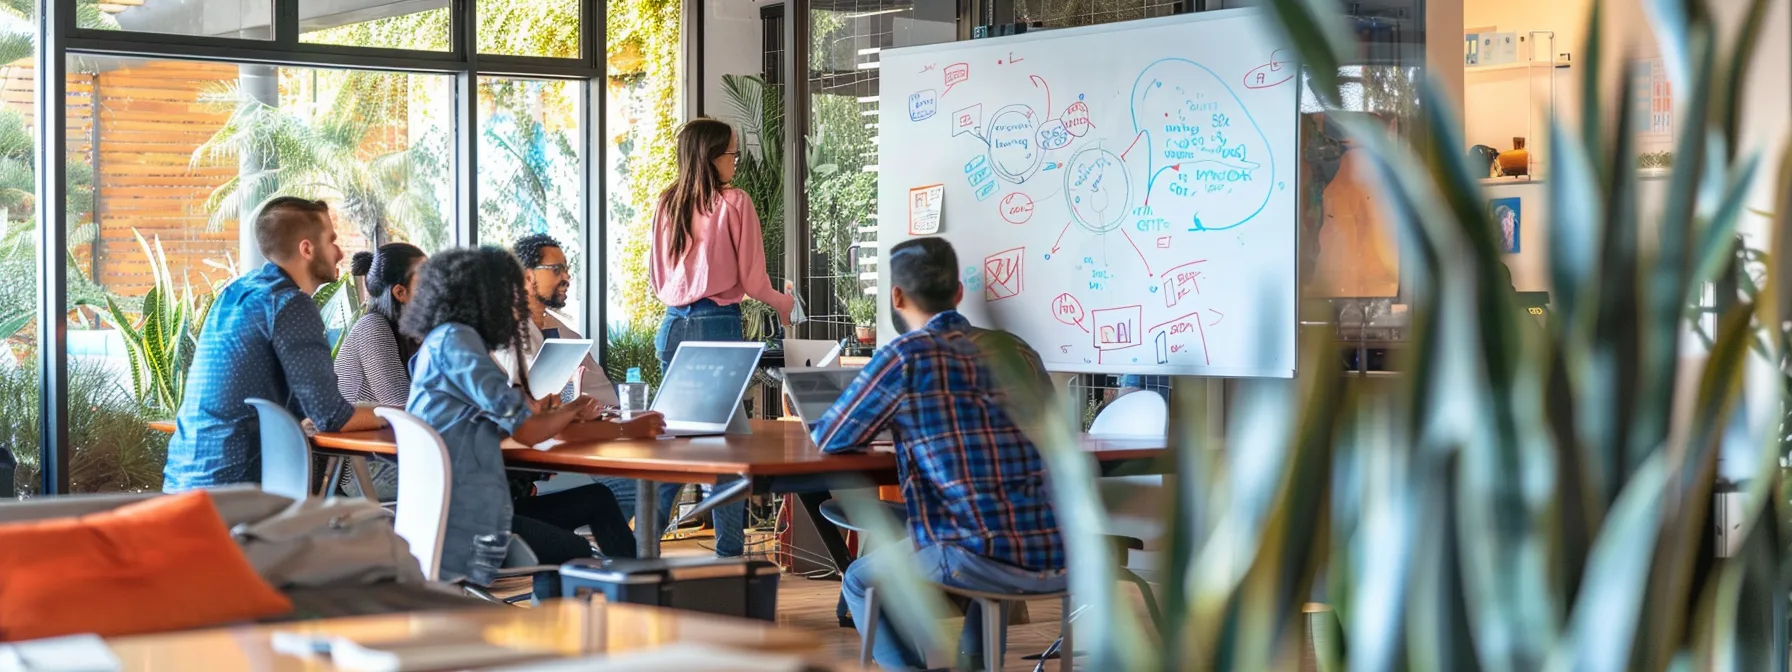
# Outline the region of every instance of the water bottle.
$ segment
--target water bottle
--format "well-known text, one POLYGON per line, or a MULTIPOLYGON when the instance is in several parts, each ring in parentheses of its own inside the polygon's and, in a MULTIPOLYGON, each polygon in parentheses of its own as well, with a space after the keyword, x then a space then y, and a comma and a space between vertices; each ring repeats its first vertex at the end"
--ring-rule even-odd
POLYGON ((472 552, 472 557, 468 565, 467 582, 479 586, 489 586, 495 581, 507 555, 509 544, 509 537, 490 534, 475 535, 472 552))
POLYGON ((626 381, 618 385, 618 395, 622 419, 626 421, 634 418, 636 414, 648 410, 649 385, 642 380, 640 368, 636 367, 628 368, 626 381))

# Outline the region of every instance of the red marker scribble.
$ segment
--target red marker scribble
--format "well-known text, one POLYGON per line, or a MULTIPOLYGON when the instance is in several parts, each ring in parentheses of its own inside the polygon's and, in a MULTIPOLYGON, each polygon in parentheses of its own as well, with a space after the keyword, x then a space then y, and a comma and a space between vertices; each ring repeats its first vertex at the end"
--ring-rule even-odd
POLYGON ((1214 322, 1207 325, 1208 326, 1216 326, 1223 321, 1224 314, 1219 311, 1212 309, 1207 309, 1214 314, 1219 317, 1214 322))
POLYGON ((1007 223, 1019 225, 1029 221, 1034 211, 1034 200, 1025 193, 1015 192, 1004 197, 999 204, 999 214, 1007 223))
POLYGON ((1125 151, 1120 154, 1120 158, 1124 160, 1130 152, 1134 148, 1138 145, 1139 141, 1145 137, 1145 132, 1141 132, 1135 136, 1135 138, 1125 151))
POLYGON ((1253 89, 1270 88, 1289 81, 1297 71, 1285 50, 1278 49, 1272 52, 1270 62, 1257 66, 1244 74, 1243 83, 1246 88, 1253 89))
POLYGON ((1149 263, 1142 251, 1131 238, 1124 228, 1121 228, 1122 233, 1132 247, 1139 256, 1150 276, 1155 277, 1155 273, 1151 271, 1149 263))
MULTIPOLYGON (((1090 329, 1082 323, 1085 318, 1085 311, 1079 300, 1071 294, 1064 293, 1059 295, 1053 300, 1052 307, 1053 317, 1062 323, 1079 327, 1087 333, 1090 329)), ((1066 353, 1069 346, 1064 346, 1066 353)))
POLYGON ((1158 237, 1156 243, 1156 247, 1160 249, 1169 249, 1172 245, 1172 238, 1169 236, 1158 237))
POLYGON ((958 63, 946 66, 943 74, 945 90, 941 95, 943 97, 947 94, 958 84, 968 81, 970 74, 970 69, 968 63, 958 63))

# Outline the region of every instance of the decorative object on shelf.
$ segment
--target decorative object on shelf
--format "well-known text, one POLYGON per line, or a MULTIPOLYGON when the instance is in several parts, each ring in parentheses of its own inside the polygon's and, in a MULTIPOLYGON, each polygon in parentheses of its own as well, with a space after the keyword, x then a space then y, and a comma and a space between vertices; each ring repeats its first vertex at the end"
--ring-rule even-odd
POLYGON ((1479 169, 1484 174, 1491 177, 1495 175, 1495 164, 1500 154, 1499 150, 1486 145, 1475 145, 1468 150, 1468 155, 1471 167, 1479 169))
POLYGON ((1514 31, 1503 33, 1482 33, 1478 35, 1480 42, 1477 57, 1477 65, 1487 66, 1508 64, 1517 62, 1518 46, 1519 39, 1514 31))
POLYGON ((1497 163, 1499 170, 1499 175, 1510 176, 1523 176, 1528 175, 1529 161, 1529 153, 1526 147, 1526 139, 1522 137, 1513 137, 1513 149, 1499 153, 1497 163))
POLYGON ((1672 167, 1675 154, 1671 151, 1658 151, 1640 154, 1637 160, 1637 165, 1640 170, 1649 171, 1664 171, 1672 167))
POLYGON ((1468 33, 1465 37, 1465 66, 1470 67, 1479 65, 1480 49, 1480 35, 1477 33, 1468 33))
POLYGON ((855 337, 862 344, 870 345, 876 341, 876 323, 877 307, 875 298, 871 295, 860 294, 847 300, 846 305, 848 316, 853 322, 855 326, 855 337))
POLYGON ((1513 254, 1521 252, 1521 197, 1508 197, 1488 200, 1489 213, 1499 231, 1502 252, 1513 254))

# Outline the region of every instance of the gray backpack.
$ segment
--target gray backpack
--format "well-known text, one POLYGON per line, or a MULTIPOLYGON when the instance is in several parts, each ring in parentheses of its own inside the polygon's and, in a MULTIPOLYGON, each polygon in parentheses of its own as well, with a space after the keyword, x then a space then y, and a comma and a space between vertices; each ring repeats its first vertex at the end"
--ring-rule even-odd
POLYGON ((260 576, 279 589, 393 582, 404 583, 424 583, 424 577, 405 540, 394 532, 393 514, 377 504, 361 498, 312 498, 295 502, 282 511, 264 519, 236 526, 231 533, 260 576))

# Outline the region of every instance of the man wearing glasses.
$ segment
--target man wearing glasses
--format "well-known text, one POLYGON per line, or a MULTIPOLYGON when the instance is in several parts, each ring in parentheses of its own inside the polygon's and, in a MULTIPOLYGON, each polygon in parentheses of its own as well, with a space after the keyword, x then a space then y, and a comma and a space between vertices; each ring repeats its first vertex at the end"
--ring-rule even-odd
MULTIPOLYGON (((559 241, 545 234, 533 234, 514 242, 513 252, 524 268, 525 289, 528 295, 528 319, 523 321, 522 362, 532 359, 545 339, 579 339, 584 337, 563 322, 554 311, 565 307, 571 284, 570 265, 559 241)), ((617 391, 600 366, 587 353, 578 392, 596 398, 601 406, 618 406, 617 391)), ((514 383, 520 383, 522 376, 516 369, 519 358, 507 348, 493 354, 499 364, 509 372, 514 383)))

